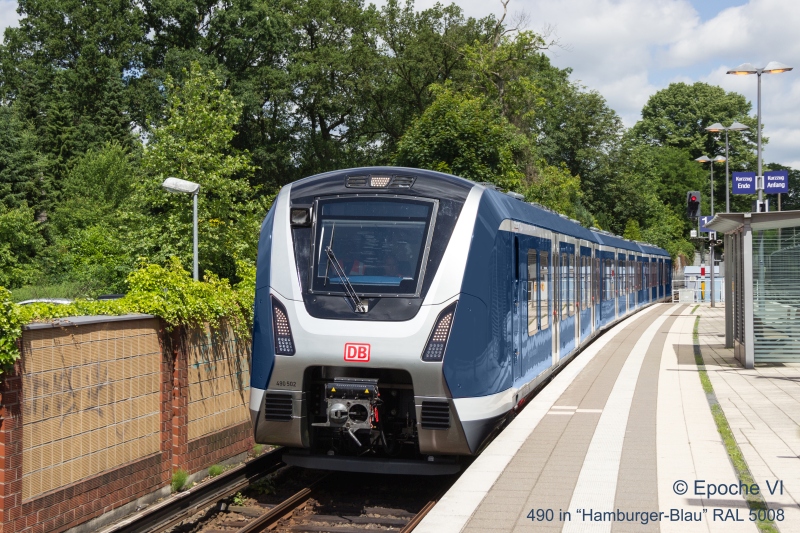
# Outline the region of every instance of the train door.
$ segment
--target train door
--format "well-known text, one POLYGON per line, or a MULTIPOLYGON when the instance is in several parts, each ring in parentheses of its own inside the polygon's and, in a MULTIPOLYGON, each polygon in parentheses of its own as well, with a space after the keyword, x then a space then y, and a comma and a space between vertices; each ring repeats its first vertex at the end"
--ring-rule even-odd
POLYGON ((521 343, 523 312, 523 298, 522 294, 526 280, 526 273, 521 263, 521 258, 520 241, 519 236, 515 234, 512 239, 512 256, 511 260, 512 270, 512 284, 511 289, 512 293, 511 344, 513 351, 512 363, 513 371, 513 378, 515 382, 522 375, 521 362, 521 343))
POLYGON ((590 247, 581 245, 580 248, 579 262, 580 266, 580 308, 579 326, 580 330, 580 341, 584 340, 591 334, 593 321, 592 316, 593 307, 592 302, 592 251, 590 247))
POLYGON ((628 305, 631 310, 636 309, 635 286, 635 268, 636 264, 634 255, 627 255, 628 260, 626 268, 626 272, 628 283, 628 305))
POLYGON ((551 281, 550 252, 551 240, 538 236, 545 232, 535 229, 530 230, 537 235, 518 234, 515 241, 516 249, 514 278, 519 282, 514 294, 514 315, 512 322, 515 361, 514 380, 522 379, 519 385, 526 383, 551 366, 553 362, 553 345, 552 338, 555 329, 551 325, 552 320, 551 307, 551 281))
POLYGON ((627 296, 626 291, 627 275, 625 263, 626 254, 622 253, 617 253, 617 273, 616 271, 617 278, 616 282, 617 292, 617 305, 618 309, 617 316, 620 317, 626 313, 627 309, 627 296))
POLYGON ((610 250, 603 250, 599 251, 600 261, 601 278, 600 283, 600 325, 604 325, 613 320, 616 314, 615 279, 615 253, 610 250))
POLYGON ((559 358, 563 357, 575 349, 576 329, 576 298, 575 267, 576 247, 574 243, 568 242, 566 237, 562 237, 563 241, 558 243, 559 266, 558 270, 559 278, 559 306, 558 310, 559 320, 558 334, 559 338, 558 349, 559 358))
POLYGON ((593 318, 594 330, 596 331, 600 327, 601 319, 601 313, 602 277, 600 250, 595 247, 592 268, 592 296, 593 318))
POLYGON ((553 360, 554 364, 558 361, 560 350, 560 328, 561 306, 561 258, 558 252, 558 235, 554 240, 552 250, 552 262, 553 298, 552 315, 553 337, 553 360))

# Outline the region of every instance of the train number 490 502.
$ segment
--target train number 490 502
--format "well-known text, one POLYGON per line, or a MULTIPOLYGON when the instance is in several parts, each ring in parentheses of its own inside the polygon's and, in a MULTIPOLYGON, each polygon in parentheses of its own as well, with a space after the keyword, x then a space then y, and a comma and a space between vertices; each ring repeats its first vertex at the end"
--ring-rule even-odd
POLYGON ((344 349, 344 361, 349 362, 370 362, 370 344, 356 343, 346 343, 344 349))

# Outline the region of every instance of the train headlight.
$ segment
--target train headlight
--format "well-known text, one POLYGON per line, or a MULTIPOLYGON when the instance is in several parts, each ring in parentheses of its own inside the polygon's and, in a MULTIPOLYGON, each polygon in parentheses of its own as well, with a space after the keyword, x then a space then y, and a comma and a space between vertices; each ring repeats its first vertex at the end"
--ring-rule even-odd
POLYGON ((440 313, 435 325, 426 345, 422 355, 422 361, 437 362, 442 361, 448 339, 456 308, 455 302, 440 313))
POLYGON ((280 355, 295 355, 295 348, 288 318, 285 308, 278 300, 272 297, 273 325, 275 354, 280 355))
POLYGON ((301 208, 291 208, 290 213, 290 220, 291 226, 297 226, 302 227, 307 226, 311 226, 312 222, 312 211, 310 207, 305 207, 301 208))

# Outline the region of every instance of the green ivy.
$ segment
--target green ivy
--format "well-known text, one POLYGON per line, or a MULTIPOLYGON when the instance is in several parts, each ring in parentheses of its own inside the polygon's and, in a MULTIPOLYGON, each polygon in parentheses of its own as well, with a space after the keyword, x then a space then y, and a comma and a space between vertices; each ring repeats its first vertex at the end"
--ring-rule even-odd
POLYGON ((66 317, 98 315, 121 315, 133 313, 149 314, 162 318, 170 328, 177 326, 201 327, 207 323, 212 327, 218 327, 223 320, 230 324, 239 339, 249 339, 255 290, 255 266, 243 261, 237 262, 237 274, 241 281, 232 287, 228 280, 208 273, 203 281, 195 281, 175 257, 165 266, 143 263, 127 277, 128 292, 124 297, 116 300, 77 300, 70 304, 37 303, 20 306, 12 302, 10 291, 0 285, 0 368, 0 373, 20 357, 18 341, 22 333, 22 325, 35 322, 47 322, 66 317))

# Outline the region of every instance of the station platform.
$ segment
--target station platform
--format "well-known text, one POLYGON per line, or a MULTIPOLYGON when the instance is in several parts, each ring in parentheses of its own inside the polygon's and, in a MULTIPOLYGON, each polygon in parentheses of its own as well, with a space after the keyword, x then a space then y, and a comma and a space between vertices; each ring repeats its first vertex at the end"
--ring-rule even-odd
POLYGON ((605 531, 800 531, 800 364, 776 364, 745 371, 724 346, 724 307, 659 304, 631 316, 607 331, 566 366, 476 459, 414 531, 418 532, 605 531), (775 521, 758 523, 759 518, 775 521))

